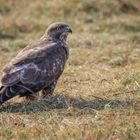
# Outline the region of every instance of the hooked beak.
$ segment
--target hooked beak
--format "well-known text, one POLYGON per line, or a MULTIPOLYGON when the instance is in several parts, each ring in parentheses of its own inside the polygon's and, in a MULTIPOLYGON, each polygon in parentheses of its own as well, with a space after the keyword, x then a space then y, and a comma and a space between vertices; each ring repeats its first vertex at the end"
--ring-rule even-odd
POLYGON ((68 32, 72 34, 72 29, 69 27, 67 27, 66 30, 66 32, 68 32))

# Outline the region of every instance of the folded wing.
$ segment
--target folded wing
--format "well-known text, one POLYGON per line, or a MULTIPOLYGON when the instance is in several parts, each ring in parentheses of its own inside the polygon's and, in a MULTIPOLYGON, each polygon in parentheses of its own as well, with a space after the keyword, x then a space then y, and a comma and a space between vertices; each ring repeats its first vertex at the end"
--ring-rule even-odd
MULTIPOLYGON (((42 79, 44 79, 44 73, 46 76, 46 73, 47 69, 42 69, 43 64, 44 65, 47 65, 46 62, 49 62, 50 57, 49 57, 53 51, 55 53, 57 50, 56 43, 51 43, 45 44, 45 42, 42 43, 35 46, 29 46, 29 49, 26 49, 19 53, 9 64, 5 66, 3 70, 3 74, 1 82, 3 85, 10 86, 15 84, 19 82, 30 84, 36 84, 37 82, 41 82, 42 79), (48 59, 47 61, 45 60, 48 59)), ((48 66, 48 71, 49 69, 49 64, 48 66)))

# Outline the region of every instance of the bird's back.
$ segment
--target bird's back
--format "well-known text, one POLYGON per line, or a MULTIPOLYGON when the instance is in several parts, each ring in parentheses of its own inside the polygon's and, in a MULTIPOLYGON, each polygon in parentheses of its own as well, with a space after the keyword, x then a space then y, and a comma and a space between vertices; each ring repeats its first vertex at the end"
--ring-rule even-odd
POLYGON ((5 67, 3 71, 4 73, 2 79, 2 83, 7 85, 8 84, 12 85, 10 84, 17 82, 22 79, 26 79, 21 77, 26 77, 27 73, 30 75, 27 79, 29 79, 36 72, 40 75, 40 79, 43 79, 48 77, 49 79, 56 76, 59 76, 62 72, 64 68, 65 63, 68 56, 68 51, 66 47, 62 42, 58 41, 57 42, 51 41, 44 41, 33 45, 29 45, 24 49, 7 65, 5 67))

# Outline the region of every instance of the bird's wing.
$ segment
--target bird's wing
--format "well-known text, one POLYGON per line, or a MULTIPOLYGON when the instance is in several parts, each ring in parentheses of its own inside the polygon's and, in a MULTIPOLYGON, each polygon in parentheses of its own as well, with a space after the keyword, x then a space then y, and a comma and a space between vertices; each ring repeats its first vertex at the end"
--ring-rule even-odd
POLYGON ((25 48, 20 52, 18 54, 15 58, 11 60, 11 62, 4 67, 3 71, 7 73, 8 72, 9 74, 9 71, 12 65, 15 66, 19 66, 25 64, 27 64, 33 62, 37 64, 38 62, 39 64, 41 60, 44 60, 40 58, 44 58, 44 57, 49 55, 50 52, 56 49, 55 45, 56 46, 59 44, 51 42, 45 43, 47 42, 42 42, 37 44, 33 45, 30 45, 25 48))
POLYGON ((3 76, 1 81, 3 85, 12 85, 20 81, 24 83, 28 83, 33 84, 37 82, 38 81, 39 83, 41 79, 42 79, 44 71, 41 69, 40 65, 48 65, 48 70, 50 64, 47 64, 47 62, 51 61, 53 56, 52 54, 56 54, 58 49, 58 45, 61 45, 57 43, 48 42, 50 43, 43 43, 36 45, 38 46, 33 46, 28 49, 25 49, 18 54, 8 65, 6 65, 3 71, 3 76), (47 59, 48 59, 48 61, 44 61, 47 59))

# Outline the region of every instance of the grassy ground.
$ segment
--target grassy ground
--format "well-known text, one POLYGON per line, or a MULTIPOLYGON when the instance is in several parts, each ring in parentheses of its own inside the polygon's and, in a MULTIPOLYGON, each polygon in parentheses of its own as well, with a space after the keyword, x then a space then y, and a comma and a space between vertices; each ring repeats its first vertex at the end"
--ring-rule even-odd
POLYGON ((64 21, 69 23, 73 29, 73 33, 68 39, 70 50, 70 57, 62 77, 60 79, 55 92, 54 96, 49 98, 48 101, 35 101, 27 104, 26 102, 19 102, 18 98, 4 104, 0 110, 0 140, 29 140, 27 139, 36 140, 100 140, 140 140, 140 53, 140 0, 111 0, 104 0, 100 1, 92 0, 83 1, 79 0, 47 0, 27 0, 0 0, 0 69, 13 57, 17 54, 18 51, 25 47, 28 43, 37 41, 44 32, 47 26, 51 23, 57 21, 64 21))

